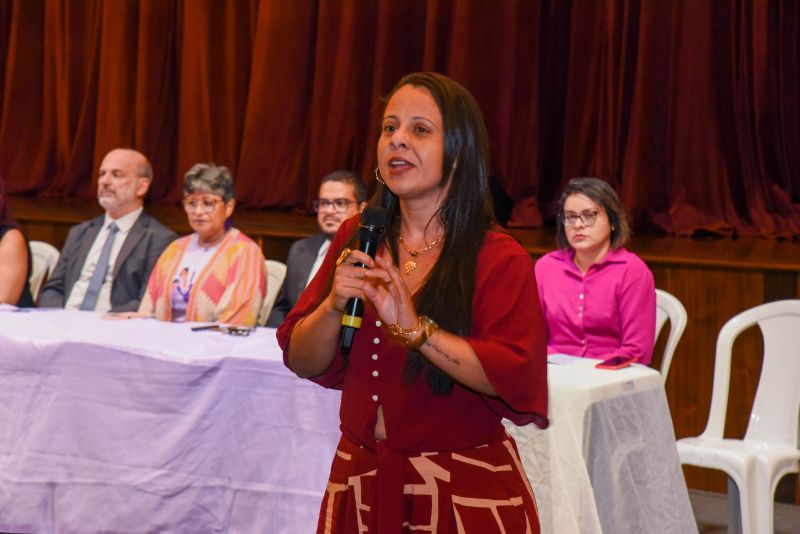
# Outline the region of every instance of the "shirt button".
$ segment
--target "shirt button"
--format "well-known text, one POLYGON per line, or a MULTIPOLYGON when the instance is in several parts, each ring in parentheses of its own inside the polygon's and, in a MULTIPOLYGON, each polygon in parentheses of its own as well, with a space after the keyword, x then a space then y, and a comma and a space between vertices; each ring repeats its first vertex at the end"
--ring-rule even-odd
POLYGON ((378 360, 378 355, 376 354, 372 354, 372 356, 371 356, 373 360, 378 360))
POLYGON ((376 327, 380 327, 382 323, 381 322, 380 320, 376 320, 375 325, 376 327))
POLYGON ((584 298, 584 294, 582 293, 580 294, 579 295, 579 299, 583 300, 584 298))
POLYGON ((377 402, 378 400, 378 395, 372 395, 372 400, 377 402))
POLYGON ((375 369, 372 373, 373 378, 374 377, 378 377, 379 376, 379 372, 376 370, 375 369))
POLYGON ((581 341, 581 344, 584 345, 586 344, 586 340, 585 339, 581 341))
POLYGON ((380 339, 376 337, 376 338, 373 339, 373 343, 377 345, 378 344, 380 343, 380 339))
POLYGON ((582 317, 582 313, 579 312, 578 315, 580 317, 582 317))

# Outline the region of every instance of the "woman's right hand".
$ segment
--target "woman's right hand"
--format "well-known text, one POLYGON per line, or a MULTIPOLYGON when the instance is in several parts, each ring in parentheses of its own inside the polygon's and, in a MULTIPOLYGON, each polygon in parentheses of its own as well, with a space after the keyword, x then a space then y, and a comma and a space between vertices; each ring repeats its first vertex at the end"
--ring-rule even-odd
POLYGON ((321 304, 296 323, 292 332, 288 350, 288 365, 299 377, 312 377, 323 373, 330 365, 337 352, 342 316, 348 300, 353 297, 364 298, 364 287, 369 284, 368 278, 373 270, 374 262, 368 255, 360 251, 346 249, 337 260, 332 282, 332 288, 321 304), (356 266, 360 261, 364 266, 356 266))
POLYGON ((366 299, 364 291, 366 286, 382 282, 387 284, 390 280, 389 275, 382 268, 377 268, 374 260, 367 254, 358 250, 350 250, 349 254, 340 256, 340 260, 334 274, 332 290, 327 298, 328 305, 339 313, 343 313, 347 302, 352 297, 366 299), (364 266, 356 266, 359 262, 364 266))

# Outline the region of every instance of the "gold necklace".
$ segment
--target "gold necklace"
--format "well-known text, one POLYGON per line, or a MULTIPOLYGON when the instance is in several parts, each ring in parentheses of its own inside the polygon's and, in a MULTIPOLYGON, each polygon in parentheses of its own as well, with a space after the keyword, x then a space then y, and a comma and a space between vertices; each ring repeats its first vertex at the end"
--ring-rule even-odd
POLYGON ((408 247, 402 235, 403 234, 398 234, 398 240, 401 245, 412 258, 403 265, 404 274, 408 275, 417 268, 416 257, 421 254, 437 246, 444 238, 444 233, 439 237, 430 243, 426 243, 425 247, 420 250, 413 250, 408 247))

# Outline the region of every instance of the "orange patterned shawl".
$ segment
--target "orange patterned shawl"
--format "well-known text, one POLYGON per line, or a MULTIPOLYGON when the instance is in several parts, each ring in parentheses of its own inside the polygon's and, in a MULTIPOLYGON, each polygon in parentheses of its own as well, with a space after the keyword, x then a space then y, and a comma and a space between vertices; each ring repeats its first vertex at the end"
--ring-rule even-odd
MULTIPOLYGON (((259 246, 237 229, 232 228, 199 276, 189 299, 185 321, 190 322, 213 322, 252 327, 256 324, 267 288, 265 259, 259 246)), ((194 234, 178 239, 168 246, 159 258, 151 274, 138 312, 153 314, 159 320, 170 321, 172 313, 171 291, 172 281, 176 275, 183 257, 194 234)))

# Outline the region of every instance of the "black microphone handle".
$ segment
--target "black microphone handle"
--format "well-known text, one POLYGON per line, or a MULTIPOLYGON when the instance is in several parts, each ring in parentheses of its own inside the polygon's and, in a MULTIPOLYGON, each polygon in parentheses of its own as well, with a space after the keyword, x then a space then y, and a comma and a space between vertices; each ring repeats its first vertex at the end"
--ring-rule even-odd
MULTIPOLYGON (((343 355, 348 355, 350 351, 356 332, 361 326, 363 315, 363 302, 361 298, 353 297, 348 300, 345 307, 342 318, 342 336, 341 351, 343 355)), ((365 240, 361 244, 365 253, 374 259, 379 242, 372 240, 365 240)), ((358 262, 353 266, 364 267, 362 263, 358 262)))

